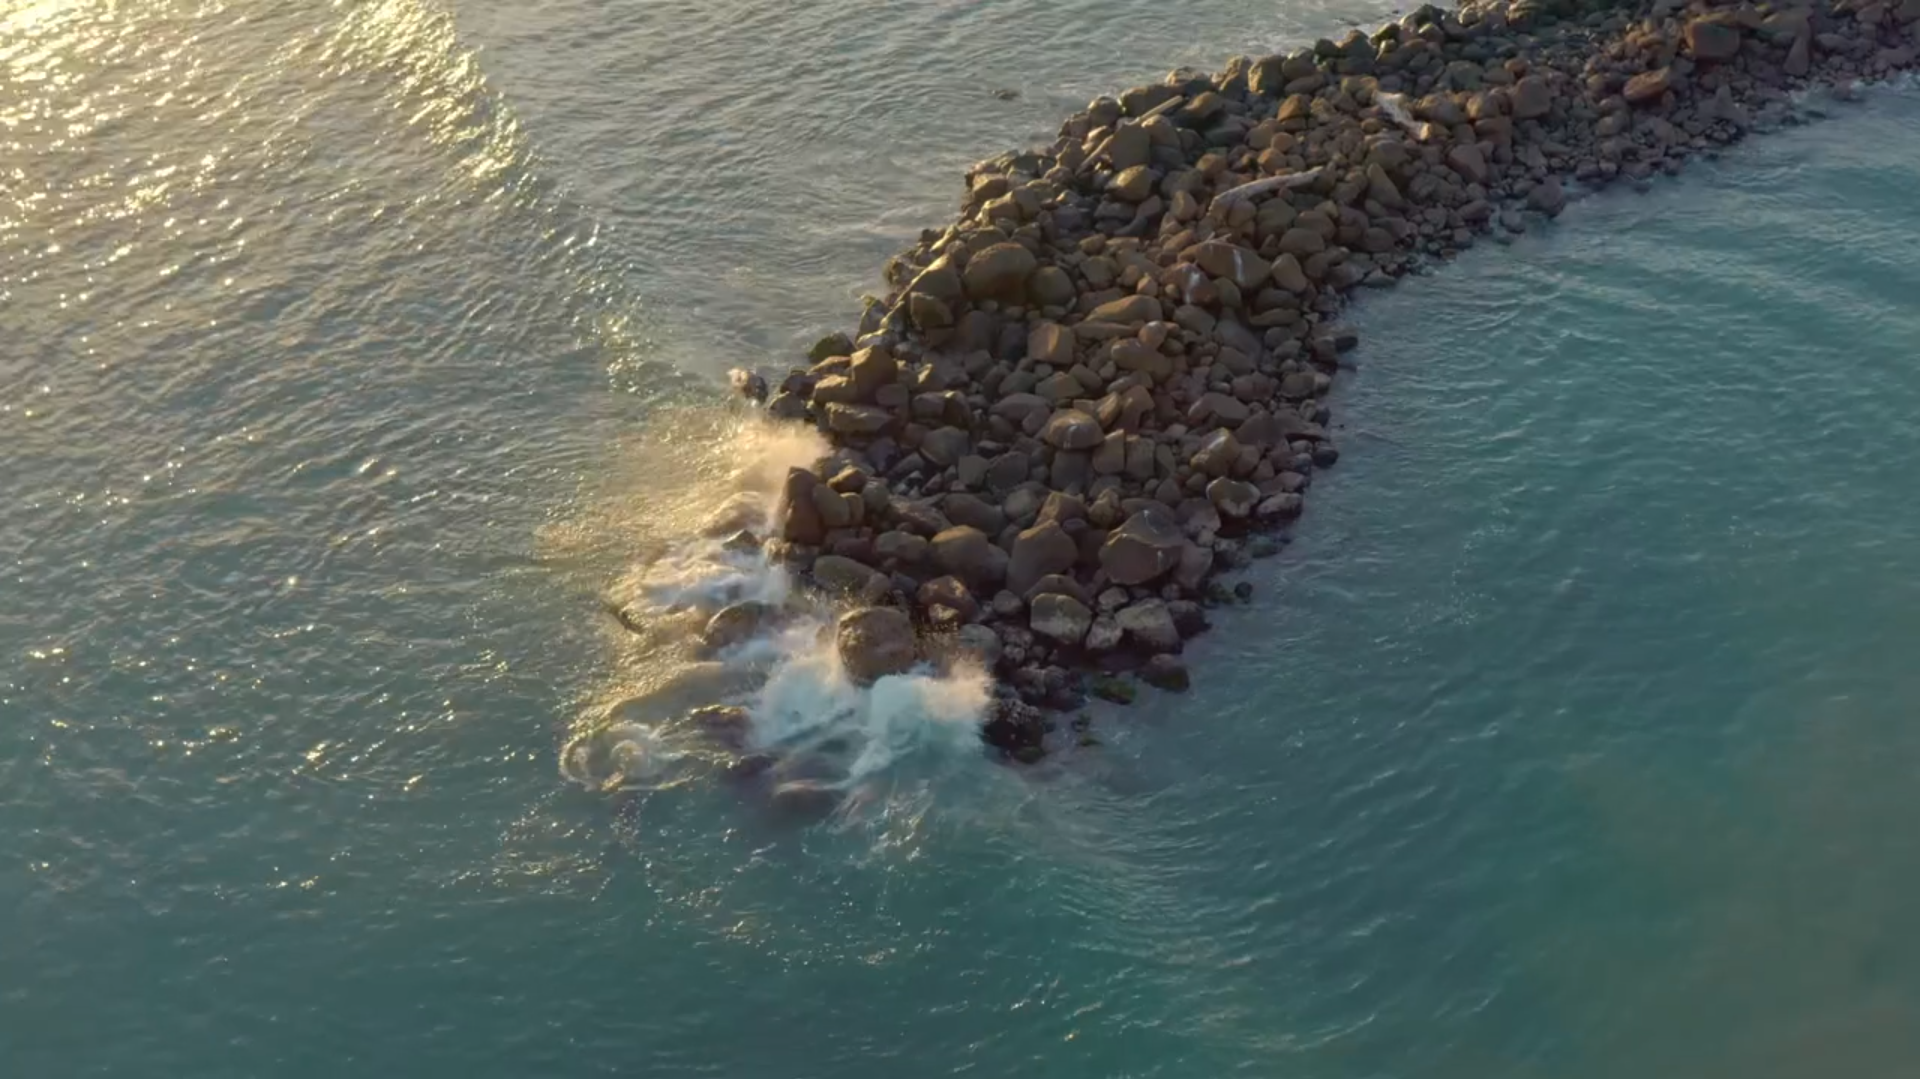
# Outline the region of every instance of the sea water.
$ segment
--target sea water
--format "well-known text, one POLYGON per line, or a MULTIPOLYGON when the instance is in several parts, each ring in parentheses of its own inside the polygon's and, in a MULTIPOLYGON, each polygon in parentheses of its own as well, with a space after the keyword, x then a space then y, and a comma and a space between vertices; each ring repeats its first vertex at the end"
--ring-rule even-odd
POLYGON ((1335 396, 1342 449, 1284 555, 1250 572, 1258 594, 1191 649, 1194 692, 1095 710, 1096 745, 1021 771, 987 763, 966 730, 980 683, 930 670, 861 693, 842 681, 806 618, 716 660, 687 649, 687 629, 716 597, 781 595, 779 574, 719 549, 702 526, 735 495, 761 498, 796 448, 721 403, 727 367, 784 364, 816 333, 848 325, 887 254, 948 215, 966 162, 1035 139, 1096 92, 1382 18, 1385 6, 1132 3, 660 4, 11 2, 0 13, 0 847, 0 1071, 8 1075, 849 1077, 952 1073, 1094 1076, 1882 1076, 1920 1067, 1912 815, 1920 518, 1911 472, 1920 442, 1918 98, 1885 90, 1654 186, 1578 200, 1561 220, 1365 301, 1362 345, 1335 396), (808 825, 764 812, 673 724, 711 700, 741 701, 768 744, 834 741, 835 813, 808 825), (640 634, 607 612, 638 603, 640 634))

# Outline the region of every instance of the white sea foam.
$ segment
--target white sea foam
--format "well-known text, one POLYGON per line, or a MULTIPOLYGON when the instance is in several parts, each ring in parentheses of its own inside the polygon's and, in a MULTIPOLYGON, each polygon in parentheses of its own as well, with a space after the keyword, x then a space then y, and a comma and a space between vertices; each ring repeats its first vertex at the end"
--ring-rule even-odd
POLYGON ((624 619, 647 635, 649 645, 631 662, 667 671, 665 678, 635 677, 650 688, 645 700, 624 700, 570 743, 560 763, 566 777, 587 787, 653 785, 670 780, 700 756, 674 744, 702 735, 681 722, 689 694, 694 704, 742 705, 749 713, 746 750, 779 757, 782 771, 859 797, 912 761, 919 776, 981 761, 977 727, 990 698, 990 679, 978 669, 940 672, 928 666, 863 687, 853 684, 840 664, 832 633, 839 610, 802 592, 784 567, 772 563, 756 548, 738 549, 727 542, 741 527, 764 537, 773 526, 779 490, 788 470, 819 458, 825 447, 812 431, 740 416, 711 433, 704 467, 674 467, 668 460, 643 475, 646 483, 699 476, 699 492, 690 500, 686 488, 634 500, 652 556, 627 575, 619 597, 624 619), (716 611, 743 601, 763 603, 780 611, 762 630, 700 663, 692 637, 716 611), (662 714, 636 719, 650 708, 662 714))

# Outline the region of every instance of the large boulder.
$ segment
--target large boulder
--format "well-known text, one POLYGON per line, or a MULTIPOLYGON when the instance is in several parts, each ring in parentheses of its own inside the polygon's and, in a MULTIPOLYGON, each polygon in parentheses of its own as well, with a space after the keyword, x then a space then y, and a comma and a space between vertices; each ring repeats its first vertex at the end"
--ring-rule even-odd
POLYGON ((1031 251, 1017 243, 999 243, 978 252, 969 261, 963 273, 963 281, 967 296, 975 301, 989 299, 1018 303, 1024 300, 1029 280, 1038 268, 1038 261, 1031 251))
POLYGON ((876 591, 883 595, 888 582, 885 576, 856 560, 838 555, 823 555, 815 560, 811 569, 812 576, 817 585, 826 592, 838 595, 865 596, 871 591, 876 591))
POLYGON ((1031 607, 1029 626, 1034 632, 1057 643, 1077 647, 1082 644, 1093 621, 1092 612, 1076 598, 1057 593, 1046 593, 1036 597, 1031 607))
POLYGON ((938 568, 961 579, 975 592, 990 593, 1006 578, 1008 555, 999 548, 979 529, 968 526, 954 526, 935 535, 931 542, 932 559, 938 568))
POLYGON ((1517 120, 1539 119, 1551 113, 1553 96, 1547 81, 1539 75, 1528 75, 1518 80, 1508 93, 1513 117, 1517 120))
POLYGON ((1064 409, 1053 414, 1041 432, 1041 439, 1057 450, 1078 451, 1091 450, 1100 444, 1104 435, 1098 420, 1093 416, 1075 409, 1064 409))
POLYGON ((839 619, 836 631, 836 646, 843 667, 856 684, 869 685, 881 677, 903 673, 912 667, 917 659, 913 626, 909 616, 897 609, 873 607, 850 611, 839 619))
POLYGON ((1244 293, 1250 294, 1267 280, 1271 267, 1270 263, 1251 250, 1222 241, 1214 240, 1200 244, 1194 256, 1195 263, 1210 276, 1231 280, 1244 293))
POLYGON ((1696 19, 1686 25, 1684 35, 1689 52, 1696 60, 1718 62, 1725 62, 1738 56, 1741 46, 1741 33, 1739 27, 1720 20, 1696 19))
POLYGON ((742 643, 757 634, 764 625, 777 616, 779 609, 772 605, 755 601, 732 604, 711 616, 701 634, 701 643, 710 651, 718 651, 742 643))
POLYGON ((781 537, 792 543, 817 546, 824 541, 826 528, 812 497, 813 491, 818 484, 818 478, 806 468, 791 467, 783 484, 778 515, 781 537))
POLYGON ((1022 596, 1037 582, 1050 574, 1064 574, 1077 563, 1079 552, 1078 545, 1059 523, 1050 520, 1022 531, 1014 541, 1007 571, 1007 589, 1022 596))
POLYGON ((1671 67, 1663 67, 1656 70, 1635 75, 1627 81, 1623 89, 1623 95, 1630 104, 1645 106, 1659 102, 1674 85, 1675 77, 1671 67))
POLYGON ((1113 583, 1129 587, 1147 583, 1165 574, 1177 566, 1186 541, 1180 528, 1170 513, 1158 507, 1150 506, 1134 513, 1108 536, 1099 553, 1100 563, 1113 583))
POLYGON ((1179 651, 1182 643, 1182 636, 1167 604, 1159 599, 1150 599, 1137 602, 1117 612, 1115 621, 1128 639, 1141 649, 1154 653, 1179 651))

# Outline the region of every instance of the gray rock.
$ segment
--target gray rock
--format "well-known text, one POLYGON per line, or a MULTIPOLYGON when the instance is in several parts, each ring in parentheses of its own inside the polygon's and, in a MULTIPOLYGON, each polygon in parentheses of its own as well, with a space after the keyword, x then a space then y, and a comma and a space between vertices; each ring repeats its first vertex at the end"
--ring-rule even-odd
POLYGON ((812 472, 803 468, 790 468, 783 485, 779 514, 781 538, 793 543, 816 546, 824 541, 826 529, 811 495, 818 482, 812 472))
POLYGON ((1117 624, 1137 647, 1150 652, 1176 652, 1182 647, 1182 636, 1166 603, 1156 598, 1135 603, 1119 611, 1115 617, 1117 624))
POLYGON ((877 434, 887 428, 893 421, 892 413, 876 406, 835 403, 827 404, 825 411, 827 427, 836 433, 852 435, 870 435, 877 434))
POLYGON ((964 430, 950 426, 940 428, 928 433, 922 441, 918 451, 927 460, 940 467, 947 467, 955 464, 971 450, 971 436, 964 430))
POLYGON ((912 622, 905 613, 895 609, 870 607, 848 612, 839 619, 836 629, 836 646, 843 666, 856 684, 869 685, 880 677, 902 673, 911 668, 917 659, 912 622))
POLYGON ((865 596, 870 588, 880 588, 883 595, 886 582, 883 575, 855 560, 837 555, 823 555, 816 559, 811 570, 815 582, 829 593, 854 596, 865 596), (873 583, 876 577, 880 578, 879 586, 873 583))
POLYGON ((1083 451, 1090 450, 1100 445, 1104 435, 1097 418, 1075 409, 1064 409, 1053 414, 1042 430, 1041 439, 1058 450, 1071 451, 1083 451))
POLYGON ((1162 508, 1143 508, 1133 514, 1107 537, 1100 550, 1100 562, 1109 579, 1118 584, 1129 587, 1147 583, 1167 573, 1178 565, 1185 538, 1173 517, 1162 508))
POLYGON ((1177 657, 1167 652, 1151 657, 1139 672, 1140 679, 1147 684, 1168 692, 1184 692, 1190 688, 1190 676, 1184 663, 1177 657))
POLYGON ((976 592, 995 589, 1005 579, 1008 556, 979 529, 968 526, 956 526, 940 532, 930 541, 933 563, 943 571, 958 577, 976 592))
POLYGON ((1091 611, 1076 598, 1057 593, 1045 593, 1036 597, 1030 608, 1029 626, 1035 633, 1061 644, 1076 647, 1082 645, 1094 618, 1091 611))
POLYGON ((1044 577, 1068 572, 1078 560, 1079 548, 1071 536, 1055 521, 1049 520, 1021 532, 1014 541, 1008 565, 1006 582, 1008 589, 1017 594, 1023 594, 1044 577))
POLYGON ((1252 483, 1223 477, 1212 480, 1206 490, 1207 497, 1222 516, 1232 519, 1243 519, 1251 515, 1255 507, 1261 499, 1261 492, 1252 483))
POLYGON ((701 643, 709 650, 717 651, 742 643, 755 635, 778 614, 779 609, 773 605, 752 601, 733 604, 717 612, 709 619, 701 634, 701 643))

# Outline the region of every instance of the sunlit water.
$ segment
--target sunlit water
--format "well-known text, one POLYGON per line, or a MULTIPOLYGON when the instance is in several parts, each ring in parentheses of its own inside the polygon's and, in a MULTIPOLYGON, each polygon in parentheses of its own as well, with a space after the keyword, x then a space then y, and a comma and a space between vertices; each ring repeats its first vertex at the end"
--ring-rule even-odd
POLYGON ((888 252, 947 213, 965 162, 1047 133, 1075 103, 1128 81, 1376 18, 1384 7, 1188 3, 1176 33, 1152 3, 557 4, 13 3, 0 12, 0 764, 0 1074, 42 1076, 1156 1076, 1910 1076, 1920 1065, 1920 860, 1911 841, 1919 592, 1920 296, 1919 98, 1886 92, 1657 188, 1581 201, 1555 226, 1368 301, 1359 367, 1340 389, 1344 448, 1285 556, 1255 571, 1261 596, 1194 649, 1196 692, 1098 714, 1100 746, 1026 773, 990 766, 955 736, 964 680, 851 697, 807 640, 716 668, 607 617, 606 599, 747 586, 683 564, 703 516, 783 455, 713 404, 726 366, 781 361, 817 331, 845 326, 888 252), (828 714, 862 746, 858 800, 811 828, 772 815, 661 729, 688 705, 732 694, 793 722, 828 714), (567 781, 563 749, 609 723, 630 725, 623 791, 567 781))

